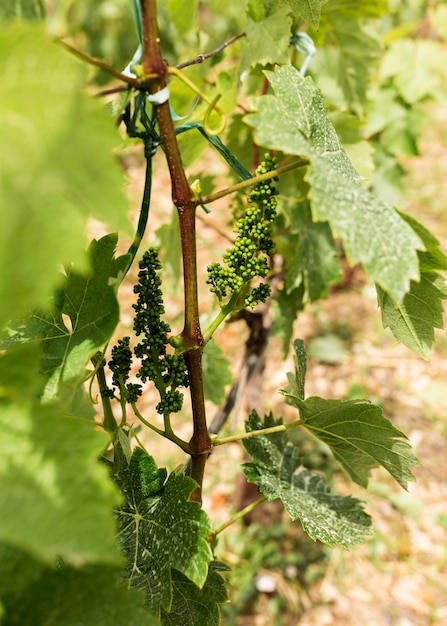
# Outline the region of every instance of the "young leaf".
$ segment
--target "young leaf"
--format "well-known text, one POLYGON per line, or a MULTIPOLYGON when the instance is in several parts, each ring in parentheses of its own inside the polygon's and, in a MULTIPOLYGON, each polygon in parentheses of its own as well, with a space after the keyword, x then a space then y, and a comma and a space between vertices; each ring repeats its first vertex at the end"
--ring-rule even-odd
MULTIPOLYGON (((298 467, 298 451, 288 440, 287 433, 276 433, 272 435, 260 436, 244 440, 244 446, 250 455, 252 461, 241 466, 249 481, 255 483, 263 494, 270 500, 281 499, 286 510, 293 520, 300 519, 304 529, 313 540, 318 540, 329 545, 339 544, 346 548, 362 543, 369 531, 371 519, 363 510, 362 504, 357 499, 331 494, 328 486, 322 477, 301 466, 298 467)), ((270 416, 266 416, 263 424, 256 412, 252 412, 246 424, 247 432, 270 427, 282 422, 277 422, 270 416)))
POLYGON ((25 329, 21 330, 22 340, 43 340, 42 371, 47 381, 44 397, 48 401, 57 394, 60 383, 83 377, 88 359, 109 339, 119 320, 119 308, 113 281, 119 270, 119 263, 115 262, 114 255, 117 239, 115 234, 104 236, 100 241, 93 240, 89 248, 89 255, 91 263, 91 273, 82 274, 72 269, 68 271, 65 286, 57 292, 51 313, 35 313, 30 316, 25 329), (64 315, 71 319, 69 328, 64 321, 64 315))
POLYGON ((246 29, 240 64, 240 73, 258 64, 262 65, 266 65, 270 63, 287 63, 289 59, 289 47, 290 31, 292 24, 292 19, 289 14, 289 9, 286 7, 278 7, 278 9, 272 14, 259 21, 254 20, 248 16, 246 29))
POLYGON ((224 358, 222 351, 215 341, 211 340, 206 345, 203 354, 203 379, 205 398, 218 405, 222 402, 225 396, 225 389, 227 385, 231 384, 232 376, 228 359, 224 358))
POLYGON ((321 7, 327 0, 287 0, 287 2, 293 11, 295 15, 299 15, 303 20, 307 21, 316 29, 318 29, 320 19, 321 7))
POLYGON ((197 626, 220 626, 220 612, 219 605, 228 602, 228 596, 224 580, 218 572, 219 563, 213 562, 209 566, 208 576, 202 590, 175 569, 172 570, 173 600, 171 609, 169 613, 162 610, 161 618, 162 626, 197 626))
POLYGON ((447 299, 446 284, 444 278, 435 272, 422 272, 420 282, 411 281, 409 291, 399 305, 384 291, 377 286, 378 300, 382 315, 383 328, 389 327, 396 339, 425 359, 429 359, 429 354, 434 342, 434 328, 444 328, 444 309, 442 301, 447 299))
POLYGON ((359 262, 363 264, 371 280, 376 282, 399 302, 410 288, 410 281, 419 279, 419 267, 417 251, 425 249, 422 242, 413 230, 391 206, 379 200, 358 183, 358 176, 342 147, 331 123, 327 116, 321 95, 310 78, 303 79, 297 70, 291 66, 276 67, 275 72, 265 72, 276 94, 253 98, 257 112, 246 117, 246 122, 255 128, 255 137, 257 144, 310 158, 311 164, 307 178, 311 186, 310 196, 314 220, 328 221, 334 233, 342 239, 347 256, 352 264, 359 262))
POLYGON ((371 470, 382 465, 403 488, 407 490, 408 482, 414 480, 410 467, 419 465, 419 461, 406 441, 406 435, 395 427, 389 420, 384 417, 381 408, 363 400, 342 401, 338 400, 328 400, 317 397, 311 397, 303 400, 297 396, 284 391, 287 401, 299 410, 302 425, 330 448, 335 457, 353 480, 363 487, 367 487, 371 470))
POLYGON ((121 547, 128 560, 124 574, 130 586, 145 590, 148 608, 158 616, 161 610, 170 612, 173 599, 171 568, 177 569, 201 589, 207 581, 208 564, 212 559, 211 551, 206 539, 211 530, 210 522, 198 503, 188 500, 196 485, 192 479, 181 474, 172 473, 164 484, 164 470, 158 470, 153 459, 138 447, 133 453, 129 465, 120 444, 115 444, 114 477, 126 498, 126 503, 117 510, 117 517, 121 547))
POLYGON ((128 626, 135 623, 141 626, 160 626, 159 620, 150 614, 144 606, 144 594, 135 590, 130 590, 123 584, 120 566, 91 565, 76 569, 62 565, 58 569, 46 568, 24 553, 5 546, 0 546, 0 595, 4 602, 6 623, 11 625, 30 626, 42 625, 49 626, 111 626, 128 626), (11 579, 15 582, 12 586, 8 584, 11 579))
POLYGON ((98 456, 107 444, 108 438, 105 433, 95 429, 95 424, 81 417, 66 416, 63 405, 41 405, 35 400, 38 381, 37 375, 39 354, 36 346, 26 345, 0 357, 0 380, 7 382, 2 389, 0 424, 2 435, 0 443, 0 539, 29 551, 50 564, 59 556, 77 564, 98 561, 119 563, 120 555, 116 547, 115 528, 112 511, 119 500, 118 492, 107 475, 106 468, 98 462, 98 456))

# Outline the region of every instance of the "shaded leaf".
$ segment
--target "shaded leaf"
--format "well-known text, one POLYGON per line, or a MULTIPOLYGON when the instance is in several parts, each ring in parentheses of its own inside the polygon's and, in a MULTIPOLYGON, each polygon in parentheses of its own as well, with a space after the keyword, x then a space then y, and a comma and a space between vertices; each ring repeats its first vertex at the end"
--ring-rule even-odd
POLYGON ((310 78, 303 79, 292 66, 277 67, 275 72, 265 72, 276 93, 253 99, 257 112, 246 117, 246 122, 255 128, 256 143, 289 153, 309 157, 311 164, 306 178, 311 186, 310 196, 314 220, 328 221, 335 235, 341 237, 349 261, 353 264, 361 261, 370 278, 391 294, 397 301, 401 301, 410 287, 410 279, 419 279, 419 269, 417 249, 424 249, 421 240, 392 207, 378 199, 358 183, 358 176, 343 149, 332 125, 327 116, 321 95, 310 78))
MULTIPOLYGON (((242 466, 249 481, 255 483, 268 500, 281 499, 286 510, 293 520, 299 519, 304 529, 313 540, 318 540, 329 545, 339 544, 346 548, 357 545, 365 540, 365 535, 369 533, 370 518, 363 510, 362 504, 356 499, 332 494, 323 478, 298 464, 298 453, 296 447, 289 443, 287 433, 276 433, 272 435, 260 436, 244 440, 244 445, 253 461, 242 466)), ((270 415, 262 422, 256 412, 252 412, 246 424, 247 432, 269 427, 279 424, 270 415)))
POLYGON ((172 569, 173 601, 170 613, 162 611, 161 620, 163 626, 220 626, 220 612, 219 605, 228 602, 228 596, 224 580, 218 572, 215 562, 211 562, 207 578, 202 590, 178 571, 172 569))
POLYGON ((295 248, 294 256, 288 260, 288 270, 286 280, 286 285, 289 292, 303 282, 305 287, 308 300, 312 302, 327 295, 330 286, 338 281, 341 276, 341 270, 337 260, 337 253, 331 230, 327 222, 313 222, 308 206, 300 205, 293 213, 291 227, 299 233, 298 244, 295 248))
POLYGON ((0 139, 0 151, 9 157, 3 161, 0 179, 3 200, 0 204, 0 267, 14 269, 14 276, 11 280, 11 270, 3 271, 0 277, 0 328, 10 319, 21 317, 32 309, 44 306, 60 281, 59 266, 74 262, 86 266, 84 249, 87 220, 91 215, 119 229, 129 228, 126 212, 126 201, 123 191, 123 173, 111 153, 118 137, 112 121, 98 103, 82 92, 86 71, 81 64, 45 35, 41 26, 28 24, 12 23, 3 26, 0 42, 0 72, 3 77, 0 114, 3 124, 0 139))
POLYGON ((11 626, 111 626, 160 626, 159 620, 150 614, 144 606, 144 594, 135 590, 130 590, 123 585, 120 567, 100 566, 91 565, 76 569, 64 566, 57 569, 44 568, 36 561, 24 553, 0 545, 0 594, 4 602, 6 623, 11 626))
POLYGON ((282 346, 284 357, 288 354, 293 333, 293 328, 299 312, 304 309, 304 284, 301 284, 299 287, 289 292, 284 288, 277 293, 275 300, 277 307, 275 310, 275 317, 274 332, 276 336, 281 336, 283 341, 282 346))
POLYGON ((161 609, 170 612, 173 598, 171 568, 177 569, 198 587, 203 587, 207 578, 208 564, 212 559, 211 551, 206 539, 211 530, 210 522, 198 503, 189 501, 189 497, 197 484, 192 479, 181 474, 172 473, 164 484, 164 470, 159 470, 150 456, 138 447, 133 453, 129 465, 119 443, 115 447, 114 477, 126 498, 126 503, 117 510, 117 517, 121 547, 128 560, 124 574, 131 588, 143 589, 146 593, 147 605, 154 614, 159 615, 161 609))
POLYGON ((213 339, 206 344, 203 354, 203 381, 205 398, 217 405, 221 403, 225 397, 225 389, 232 381, 232 375, 230 367, 230 361, 223 357, 223 352, 213 339))
POLYGON ((7 381, 6 393, 1 394, 0 426, 3 433, 0 442, 0 539, 29 551, 48 563, 61 556, 77 564, 96 561, 117 562, 121 559, 116 546, 115 527, 112 511, 119 501, 118 492, 110 480, 105 467, 97 459, 109 440, 105 433, 95 429, 95 424, 81 417, 67 416, 62 405, 41 405, 35 399, 35 383, 27 387, 32 373, 38 382, 38 365, 39 353, 36 346, 26 345, 0 357, 0 381, 7 381), (14 379, 8 377, 10 372, 15 372, 14 379))
POLYGON ((288 403, 299 409, 301 422, 313 435, 325 443, 331 450, 335 457, 353 480, 361 486, 366 487, 372 469, 380 466, 384 467, 403 488, 407 489, 408 481, 415 480, 410 467, 419 465, 419 461, 413 452, 405 434, 399 430, 383 415, 381 408, 364 400, 328 400, 317 397, 310 397, 305 400, 283 391, 288 403))

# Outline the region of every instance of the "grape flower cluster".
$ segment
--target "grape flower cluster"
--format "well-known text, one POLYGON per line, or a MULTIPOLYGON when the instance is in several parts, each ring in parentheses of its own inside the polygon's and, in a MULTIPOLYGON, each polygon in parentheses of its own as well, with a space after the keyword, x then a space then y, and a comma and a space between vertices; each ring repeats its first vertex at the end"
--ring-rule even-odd
MULTIPOLYGON (((119 389, 125 388, 126 398, 128 402, 136 402, 137 398, 142 394, 142 384, 127 383, 130 373, 132 361, 132 352, 130 348, 130 337, 127 336, 122 339, 118 340, 117 344, 112 349, 111 353, 112 357, 108 364, 113 374, 113 386, 119 389)), ((107 395, 113 395, 113 391, 111 393, 107 395)))
MULTIPOLYGON (((211 285, 210 289, 221 301, 229 294, 241 293, 245 286, 255 277, 265 278, 269 272, 268 257, 273 252, 274 244, 271 238, 273 223, 276 213, 277 202, 276 197, 277 193, 274 183, 278 178, 273 178, 266 181, 257 182, 248 197, 248 207, 243 216, 237 222, 234 230, 238 235, 232 248, 227 249, 223 256, 224 266, 217 262, 210 264, 207 268, 208 273, 207 284, 211 285)), ((265 302, 270 293, 270 285, 261 282, 257 287, 252 288, 245 296, 244 305, 254 308, 260 302, 265 302)), ((256 175, 261 175, 273 170, 276 165, 275 158, 266 153, 263 161, 256 170, 256 175)))
MULTIPOLYGON (((141 367, 136 375, 144 384, 148 379, 154 383, 160 395, 160 401, 156 408, 157 412, 164 415, 180 411, 183 403, 183 395, 177 388, 189 385, 186 365, 183 355, 171 354, 167 353, 168 335, 171 331, 170 326, 160 318, 165 312, 161 288, 161 280, 157 273, 161 266, 158 256, 158 250, 150 247, 144 254, 139 264, 138 282, 134 287, 134 292, 138 295, 137 302, 133 306, 135 313, 133 326, 136 336, 142 337, 134 348, 134 354, 141 362, 141 367)), ((112 350, 112 357, 109 366, 113 374, 113 382, 114 386, 125 390, 127 401, 134 402, 142 392, 142 384, 125 383, 129 377, 132 360, 129 337, 123 337, 112 350)))
POLYGON ((136 312, 133 325, 136 336, 143 336, 134 349, 135 356, 141 360, 141 366, 137 375, 143 383, 150 379, 154 383, 160 395, 160 401, 155 409, 161 414, 168 414, 180 411, 183 403, 183 395, 177 388, 189 386, 186 364, 183 355, 167 354, 168 335, 171 331, 169 324, 161 319, 165 311, 161 287, 161 280, 157 273, 161 268, 157 249, 151 247, 144 254, 139 264, 138 282, 134 287, 134 291, 138 296, 137 303, 132 306, 136 312))

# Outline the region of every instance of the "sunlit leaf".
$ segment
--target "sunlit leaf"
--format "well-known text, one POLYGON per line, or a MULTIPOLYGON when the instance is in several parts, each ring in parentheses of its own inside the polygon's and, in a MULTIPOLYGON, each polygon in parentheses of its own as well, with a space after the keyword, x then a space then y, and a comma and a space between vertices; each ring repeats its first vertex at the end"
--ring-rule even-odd
POLYGON ((49 563, 61 556, 77 564, 94 561, 119 562, 120 556, 116 546, 113 508, 119 501, 119 494, 110 480, 105 467, 98 461, 98 457, 108 442, 108 436, 95 428, 94 422, 79 416, 67 415, 62 404, 40 405, 36 399, 38 379, 39 353, 35 346, 27 345, 15 349, 0 357, 0 380, 7 383, 1 389, 0 423, 3 434, 0 441, 0 539, 28 551, 49 563))
MULTIPOLYGON (((357 499, 332 494, 328 486, 322 477, 299 465, 297 448, 289 442, 287 433, 278 433, 271 435, 262 435, 244 440, 244 445, 252 460, 242 466, 249 481, 255 483, 268 500, 280 499, 293 520, 299 519, 304 529, 312 539, 331 545, 339 544, 346 548, 362 543, 369 532, 370 518, 363 510, 362 504, 357 499)), ((263 423, 256 412, 252 412, 246 424, 246 432, 272 427, 278 423, 270 416, 266 416, 263 423)))
POLYGON ((1 328, 9 319, 20 317, 33 308, 44 306, 60 280, 59 266, 74 262, 85 265, 85 233, 88 217, 93 216, 118 229, 128 228, 122 171, 111 153, 118 139, 112 119, 108 118, 98 102, 87 96, 82 89, 86 74, 82 65, 44 34, 42 26, 22 23, 3 24, 0 42, 0 71, 2 80, 0 152, 5 155, 0 175, 2 194, 0 205, 0 266, 3 270, 0 276, 1 328))
POLYGON ((354 400, 348 401, 323 399, 318 397, 310 397, 304 400, 292 394, 284 392, 288 402, 299 410, 301 422, 313 435, 328 445, 335 457, 353 480, 363 487, 367 486, 371 470, 380 466, 384 467, 403 488, 407 489, 408 482, 414 480, 410 467, 419 465, 419 461, 413 452, 405 434, 398 429, 384 416, 380 407, 363 400, 354 400))
POLYGON ((257 112, 246 117, 247 123, 254 127, 257 144, 309 158, 310 162, 307 179, 311 186, 310 197, 314 219, 329 222, 334 234, 342 239, 346 255, 352 264, 361 262, 371 279, 392 295, 397 301, 401 301, 410 287, 410 280, 419 280, 419 265, 417 251, 425 249, 422 242, 413 230, 391 206, 379 200, 359 183, 357 174, 343 149, 332 125, 327 116, 321 95, 310 78, 303 79, 293 66, 282 66, 271 72, 265 72, 275 91, 275 95, 268 95, 252 99, 257 112))
POLYGON ((210 522, 198 503, 188 500, 196 485, 192 479, 179 473, 172 473, 164 483, 165 472, 157 468, 152 458, 139 447, 134 451, 129 464, 119 444, 115 448, 114 477, 126 498, 126 503, 118 509, 117 516, 120 543, 127 560, 124 576, 128 580, 130 587, 145 590, 148 608, 158 616, 161 609, 169 613, 172 605, 172 567, 179 571, 198 587, 203 588, 208 574, 208 564, 213 558, 206 538, 211 530, 210 522))

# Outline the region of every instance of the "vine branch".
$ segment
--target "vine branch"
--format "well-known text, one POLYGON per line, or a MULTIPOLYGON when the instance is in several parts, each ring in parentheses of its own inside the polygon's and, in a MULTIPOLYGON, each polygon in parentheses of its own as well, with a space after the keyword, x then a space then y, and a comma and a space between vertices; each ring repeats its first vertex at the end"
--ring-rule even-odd
POLYGON ((207 204, 231 194, 255 185, 260 182, 274 178, 294 169, 308 165, 310 160, 306 159, 300 159, 300 160, 278 167, 264 174, 258 175, 219 191, 209 195, 200 197, 195 199, 195 203, 198 205, 207 204))
POLYGON ((209 58, 216 56, 226 48, 237 40, 245 36, 244 32, 233 36, 225 42, 215 49, 207 53, 198 55, 198 56, 191 60, 186 61, 175 66, 178 69, 182 69, 189 66, 202 63, 209 58))
MULTIPOLYGON (((201 501, 201 491, 206 460, 212 446, 207 426, 202 374, 202 356, 204 343, 200 326, 198 300, 196 235, 195 213, 197 205, 184 170, 168 100, 153 104, 160 135, 164 149, 171 180, 172 200, 178 211, 181 239, 184 282, 184 325, 182 337, 185 348, 185 359, 188 371, 193 414, 193 434, 189 444, 191 453, 191 477, 198 483, 198 487, 191 496, 196 501, 201 501)), ((141 6, 143 33, 143 46, 142 67, 143 73, 147 79, 147 87, 150 94, 156 94, 166 88, 168 69, 162 57, 157 19, 156 0, 140 0, 141 6)))

